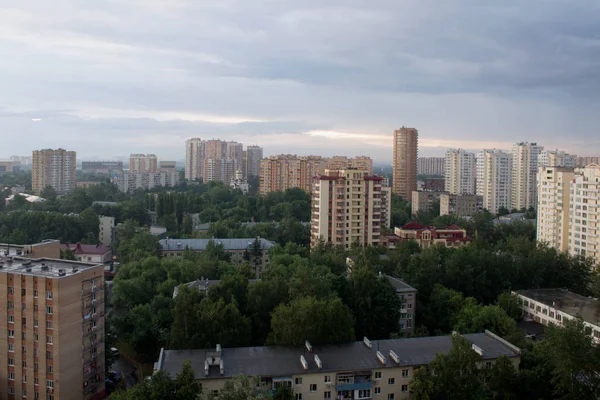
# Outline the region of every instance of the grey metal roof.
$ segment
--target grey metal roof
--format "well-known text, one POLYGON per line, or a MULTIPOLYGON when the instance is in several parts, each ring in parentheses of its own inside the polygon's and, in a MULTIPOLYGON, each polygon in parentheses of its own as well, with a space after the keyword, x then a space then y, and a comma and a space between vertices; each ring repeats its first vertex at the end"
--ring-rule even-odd
POLYGON ((400 279, 389 275, 385 275, 388 280, 396 290, 397 293, 402 292, 417 292, 417 289, 409 285, 400 279))
MULTIPOLYGON (((175 299, 178 294, 180 286, 187 286, 188 288, 197 290, 201 292, 205 292, 207 290, 211 287, 219 284, 220 280, 197 279, 197 280, 191 282, 185 283, 174 288, 173 297, 175 299)), ((248 279, 248 284, 253 284, 260 281, 260 279, 248 279)))
MULTIPOLYGON (((270 347, 257 347, 227 348, 223 349, 221 355, 224 365, 224 377, 231 377, 243 374, 248 376, 277 377, 323 372, 333 372, 367 370, 382 368, 391 368, 399 366, 415 366, 429 364, 437 354, 447 354, 452 347, 451 336, 428 337, 372 341, 372 348, 368 348, 362 341, 336 345, 313 346, 312 354, 304 348, 274 346, 270 347), (308 369, 304 370, 300 361, 300 355, 304 355, 309 364, 308 369), (379 361, 376 354, 378 350, 387 358, 385 366, 379 361), (389 355, 390 350, 394 350, 401 362, 396 364, 389 355), (322 362, 322 369, 319 370, 314 360, 314 355, 318 355, 322 362)), ((173 376, 179 373, 185 361, 190 361, 197 377, 202 379, 221 378, 218 368, 210 370, 208 378, 205 377, 205 361, 208 353, 212 354, 215 349, 199 349, 195 350, 163 350, 157 367, 173 376)), ((519 349, 490 333, 484 333, 462 335, 468 340, 483 350, 482 360, 493 359, 501 356, 519 357, 519 349)))
MULTIPOLYGON (((187 248, 194 251, 204 251, 210 241, 214 241, 215 243, 223 245, 224 250, 244 250, 252 246, 256 238, 239 238, 237 239, 215 238, 213 239, 164 239, 159 241, 162 251, 181 251, 187 248)), ((274 242, 267 240, 263 238, 259 238, 262 250, 267 250, 276 245, 274 242)))
POLYGON ((573 317, 579 316, 585 321, 596 326, 600 326, 600 301, 577 294, 564 289, 558 289, 540 289, 516 290, 515 293, 554 308, 573 317))

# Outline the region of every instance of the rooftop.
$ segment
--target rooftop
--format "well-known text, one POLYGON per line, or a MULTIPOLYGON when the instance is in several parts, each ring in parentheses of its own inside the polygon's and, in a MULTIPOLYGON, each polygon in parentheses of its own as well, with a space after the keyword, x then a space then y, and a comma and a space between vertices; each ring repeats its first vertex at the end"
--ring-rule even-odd
MULTIPOLYGON (((212 239, 164 239, 159 241, 162 251, 181 251, 187 248, 194 251, 204 251, 211 240, 216 244, 223 245, 225 251, 244 250, 252 246, 256 238, 223 239, 219 238, 214 238, 212 239)), ((274 242, 262 238, 258 238, 263 250, 267 250, 276 245, 274 242)))
POLYGON ((60 245, 61 249, 66 250, 68 249, 72 251, 76 254, 90 254, 103 255, 110 251, 109 247, 103 245, 83 244, 78 243, 72 244, 67 243, 60 245))
POLYGON ((546 305, 550 307, 555 307, 556 309, 573 317, 579 316, 585 321, 596 326, 600 326, 600 301, 580 295, 576 294, 565 289, 531 289, 527 290, 517 290, 515 293, 546 305))
POLYGON ((385 275, 388 280, 396 290, 397 293, 408 292, 417 292, 417 289, 416 289, 409 285, 407 283, 400 279, 389 275, 385 275))
MULTIPOLYGON (((221 353, 224 368, 223 377, 233 377, 242 374, 250 376, 271 377, 289 377, 302 374, 373 369, 423 365, 430 363, 437 354, 450 352, 452 345, 451 336, 425 337, 372 341, 370 349, 363 341, 334 345, 312 345, 312 354, 302 347, 285 347, 281 346, 230 348, 223 349, 221 353), (322 363, 322 369, 318 368, 311 354, 318 355, 322 363), (308 363, 308 369, 304 369, 299 359, 302 354, 308 363), (400 360, 397 364, 389 355, 392 349, 400 360), (385 364, 381 363, 377 356, 378 349, 385 357, 385 364)), ((195 350, 162 350, 157 367, 173 376, 180 372, 184 361, 190 361, 197 377, 205 378, 205 360, 214 353, 215 349, 199 349, 195 350)), ((486 333, 468 334, 463 336, 482 350, 482 360, 493 359, 501 356, 518 357, 520 352, 518 348, 509 344, 486 330, 486 333)), ((208 378, 222 378, 218 369, 209 369, 208 378)))
MULTIPOLYGON (((220 280, 197 279, 197 280, 191 282, 185 283, 174 288, 173 297, 175 299, 178 294, 180 286, 187 286, 188 288, 197 290, 201 292, 205 292, 207 290, 211 287, 219 284, 220 280)), ((253 284, 260 281, 260 279, 249 279, 248 282, 249 284, 253 284)))
POLYGON ((0 259, 0 273, 16 273, 24 275, 30 275, 41 276, 49 278, 61 278, 74 275, 81 271, 96 267, 101 264, 79 262, 47 258, 40 258, 34 259, 23 257, 2 256, 0 259))

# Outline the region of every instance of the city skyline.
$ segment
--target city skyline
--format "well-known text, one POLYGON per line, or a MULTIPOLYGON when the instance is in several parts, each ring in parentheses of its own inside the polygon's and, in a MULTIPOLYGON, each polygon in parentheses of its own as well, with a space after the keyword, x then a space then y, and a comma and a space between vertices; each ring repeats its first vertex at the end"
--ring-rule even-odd
POLYGON ((380 0, 367 4, 334 2, 255 2, 251 5, 233 1, 204 4, 188 0, 108 3, 97 9, 70 1, 53 8, 38 0, 0 11, 1 32, 0 49, 6 61, 0 68, 0 77, 5 84, 0 95, 0 132, 13 140, 3 145, 2 156, 26 154, 35 148, 70 147, 84 159, 134 151, 157 154, 166 159, 179 159, 180 145, 189 137, 212 138, 261 145, 267 155, 284 153, 368 155, 378 162, 391 163, 389 143, 393 130, 402 125, 419 127, 421 156, 441 156, 448 147, 475 150, 486 148, 508 149, 516 141, 544 142, 548 148, 560 148, 569 153, 593 156, 600 151, 596 130, 600 118, 597 114, 595 53, 588 50, 587 43, 595 40, 598 11, 591 3, 571 4, 541 1, 524 4, 513 0, 499 4, 477 4, 464 0, 442 5, 418 1, 391 3, 380 0))

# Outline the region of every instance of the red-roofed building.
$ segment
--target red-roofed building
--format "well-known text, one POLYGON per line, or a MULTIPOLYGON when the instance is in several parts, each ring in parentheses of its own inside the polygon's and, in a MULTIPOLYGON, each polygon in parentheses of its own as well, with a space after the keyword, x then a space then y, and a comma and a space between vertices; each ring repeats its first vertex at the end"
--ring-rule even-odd
POLYGON ((74 244, 70 244, 61 244, 61 250, 71 250, 75 255, 78 261, 84 262, 99 263, 103 263, 110 262, 112 257, 111 249, 108 247, 103 245, 81 244, 80 243, 74 244))
POLYGON ((425 226, 415 222, 411 222, 401 227, 396 227, 393 235, 386 235, 382 237, 382 245, 390 248, 394 248, 398 242, 411 240, 415 240, 421 248, 427 248, 433 245, 443 245, 447 247, 461 247, 466 243, 471 242, 471 238, 467 236, 466 230, 454 225, 443 228, 437 228, 433 226, 425 226))

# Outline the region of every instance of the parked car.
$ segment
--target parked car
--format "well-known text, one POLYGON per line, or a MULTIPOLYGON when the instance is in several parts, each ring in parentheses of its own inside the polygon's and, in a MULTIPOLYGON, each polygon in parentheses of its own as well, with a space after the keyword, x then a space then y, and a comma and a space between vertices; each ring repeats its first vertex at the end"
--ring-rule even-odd
POLYGON ((108 376, 111 380, 115 382, 119 382, 122 378, 122 377, 121 373, 117 370, 111 370, 113 371, 109 371, 108 376))
POLYGON ((119 356, 119 352, 118 348, 114 347, 111 347, 110 350, 113 356, 119 356))

